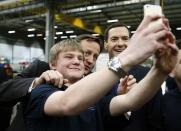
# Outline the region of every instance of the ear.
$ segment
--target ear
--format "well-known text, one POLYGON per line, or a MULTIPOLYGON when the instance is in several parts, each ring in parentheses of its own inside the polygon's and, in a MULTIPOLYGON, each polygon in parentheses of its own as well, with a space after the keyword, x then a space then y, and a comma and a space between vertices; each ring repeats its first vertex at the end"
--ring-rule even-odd
POLYGON ((49 65, 50 69, 55 70, 56 70, 55 64, 51 63, 49 63, 49 65))
POLYGON ((108 42, 104 41, 104 47, 106 51, 108 47, 108 42))

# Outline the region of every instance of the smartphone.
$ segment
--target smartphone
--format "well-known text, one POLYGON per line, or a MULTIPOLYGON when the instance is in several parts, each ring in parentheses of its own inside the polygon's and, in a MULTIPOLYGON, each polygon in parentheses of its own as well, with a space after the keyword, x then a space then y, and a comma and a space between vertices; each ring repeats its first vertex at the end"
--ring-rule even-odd
MULTIPOLYGON (((161 16, 162 16, 163 12, 162 14, 162 10, 161 6, 157 5, 146 4, 145 6, 144 4, 144 16, 157 14, 161 16)), ((162 19, 159 19, 155 21, 150 24, 158 24, 160 21, 162 24, 162 19)))

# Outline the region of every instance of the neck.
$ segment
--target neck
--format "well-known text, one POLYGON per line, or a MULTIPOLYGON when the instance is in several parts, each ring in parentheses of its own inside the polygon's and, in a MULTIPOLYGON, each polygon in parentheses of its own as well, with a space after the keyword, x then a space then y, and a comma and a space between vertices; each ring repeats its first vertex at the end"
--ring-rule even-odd
POLYGON ((81 79, 70 79, 72 80, 69 79, 67 83, 64 84, 67 86, 69 86, 75 83, 79 80, 81 79))

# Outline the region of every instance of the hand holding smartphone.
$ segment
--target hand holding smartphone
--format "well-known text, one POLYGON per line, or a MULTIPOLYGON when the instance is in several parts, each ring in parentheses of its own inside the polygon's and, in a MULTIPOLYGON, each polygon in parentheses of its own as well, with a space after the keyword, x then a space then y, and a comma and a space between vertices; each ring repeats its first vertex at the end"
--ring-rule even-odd
MULTIPOLYGON (((150 15, 151 16, 156 14, 162 16, 163 15, 161 6, 157 5, 146 4, 145 6, 144 4, 144 16, 150 15)), ((155 24, 162 23, 162 19, 161 18, 157 20, 151 23, 151 24, 155 24)))
MULTIPOLYGON (((170 73, 175 65, 176 61, 175 56, 176 58, 176 56, 172 54, 172 49, 170 48, 166 48, 168 49, 160 49, 157 51, 156 52, 154 56, 156 61, 155 66, 161 70, 162 70, 162 72, 166 73, 170 73)), ((162 16, 163 15, 161 6, 157 5, 153 5, 147 4, 145 5, 144 6, 144 16, 148 16, 147 15, 151 16, 156 14, 160 16, 162 16)), ((149 26, 154 26, 152 25, 163 23, 162 18, 159 19, 154 21, 149 24, 149 26)), ((169 43, 169 38, 164 38, 159 41, 162 41, 164 43, 169 43)), ((167 25, 168 27, 169 29, 169 25, 167 25)))

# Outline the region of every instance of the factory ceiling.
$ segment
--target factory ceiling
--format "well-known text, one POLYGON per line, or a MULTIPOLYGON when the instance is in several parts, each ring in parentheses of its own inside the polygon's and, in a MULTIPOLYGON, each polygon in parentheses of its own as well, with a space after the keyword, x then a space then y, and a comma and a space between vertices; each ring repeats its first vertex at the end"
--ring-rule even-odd
MULTIPOLYGON (((110 23, 108 23, 110 20, 119 21, 130 27, 130 31, 135 31, 143 17, 143 5, 148 4, 153 4, 155 0, 56 0, 52 1, 48 0, 0 0, 0 26, 1 28, 0 33, 8 37, 20 37, 27 38, 28 34, 33 34, 33 37, 29 37, 32 39, 41 39, 45 38, 46 22, 46 14, 48 7, 49 3, 55 10, 55 39, 60 40, 64 38, 61 36, 73 36, 85 33, 95 34, 96 33, 103 34, 104 30, 110 23), (9 30, 13 31, 13 30, 17 33, 8 34, 9 30), (33 29, 32 31, 28 31, 28 29, 33 29), (74 31, 68 33, 67 31, 74 31)), ((162 4, 163 6, 163 11, 165 15, 169 20, 173 33, 175 34, 177 39, 181 39, 181 30, 179 30, 179 26, 181 29, 181 0, 164 0, 162 4)))

